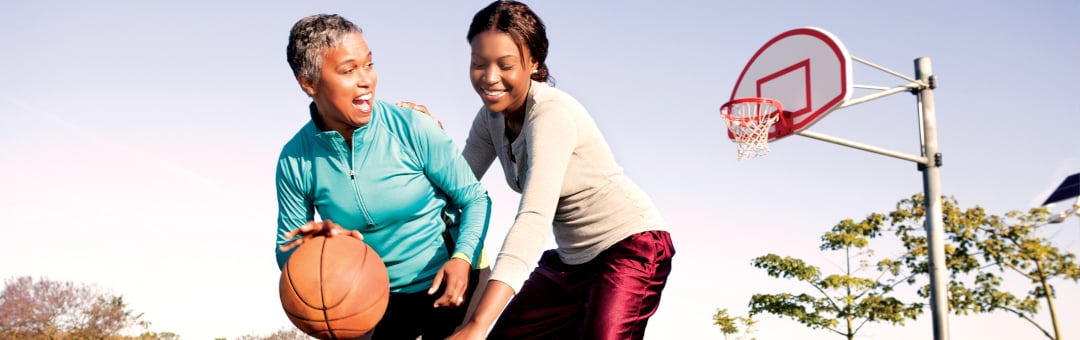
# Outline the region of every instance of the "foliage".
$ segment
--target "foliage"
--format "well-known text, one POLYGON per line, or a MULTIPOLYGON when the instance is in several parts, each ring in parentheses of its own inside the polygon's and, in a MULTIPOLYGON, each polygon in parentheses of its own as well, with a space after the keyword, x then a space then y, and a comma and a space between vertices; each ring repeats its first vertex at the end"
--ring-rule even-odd
MULTIPOLYGON (((1027 211, 1010 211, 1003 217, 989 214, 981 207, 961 209, 955 199, 946 197, 942 199, 943 225, 947 238, 945 246, 945 264, 950 274, 948 286, 949 308, 955 314, 986 313, 1002 310, 1014 314, 1037 328, 1049 339, 1061 339, 1059 320, 1056 314, 1053 285, 1049 281, 1058 278, 1076 281, 1080 278, 1080 271, 1074 254, 1056 247, 1047 239, 1039 236, 1038 229, 1045 225, 1050 213, 1044 208, 1034 208, 1027 211), (1020 296, 1002 288, 1006 272, 1030 281, 1032 288, 1020 296), (1040 300, 1046 301, 1052 324, 1052 332, 1036 322, 1033 317, 1040 309, 1040 300)), ((929 273, 924 223, 926 211, 925 201, 920 193, 897 203, 897 209, 890 214, 894 232, 902 242, 908 253, 893 267, 904 266, 916 275, 929 273)), ((929 297, 929 285, 923 285, 917 292, 922 297, 929 297)), ((913 275, 908 282, 916 282, 913 275)))
POLYGON ((310 337, 294 327, 284 327, 281 329, 268 335, 259 335, 251 334, 239 337, 235 340, 304 340, 311 339, 310 337))
POLYGON ((151 331, 150 329, 151 321, 139 320, 138 324, 144 331, 138 336, 131 339, 146 340, 181 340, 181 338, 178 334, 170 332, 160 332, 160 333, 151 331))
POLYGON ((817 294, 798 293, 754 294, 750 303, 750 317, 764 312, 793 319, 813 329, 825 329, 850 339, 866 324, 872 322, 885 322, 902 325, 906 319, 915 319, 920 313, 923 303, 906 303, 892 296, 894 287, 905 280, 889 280, 885 278, 901 276, 901 268, 887 265, 896 261, 889 259, 870 262, 873 252, 868 249, 871 240, 882 235, 882 230, 886 217, 880 214, 872 214, 861 221, 843 220, 823 235, 820 250, 825 251, 843 251, 847 259, 844 273, 825 275, 820 268, 808 264, 800 259, 771 254, 755 258, 752 262, 755 267, 765 270, 768 275, 777 278, 794 279, 809 284, 817 294), (859 276, 861 272, 875 272, 871 277, 859 276), (852 260, 860 260, 853 267, 852 260))
POLYGON ((757 339, 750 336, 754 331, 753 329, 757 321, 754 320, 750 317, 738 317, 730 316, 727 309, 718 309, 715 315, 713 315, 714 325, 721 326, 721 331, 725 336, 725 340, 755 340, 757 339), (743 330, 740 336, 740 329, 738 324, 742 324, 743 330), (732 335, 736 335, 735 339, 731 339, 732 335))
MULTIPOLYGON (((754 259, 752 265, 765 270, 771 277, 793 279, 811 284, 818 294, 755 294, 751 300, 751 315, 769 313, 794 319, 813 329, 827 329, 851 338, 867 322, 887 321, 896 325, 917 317, 923 305, 919 303, 907 304, 889 296, 896 285, 904 282, 918 286, 917 294, 924 299, 930 296, 929 282, 921 284, 919 278, 927 278, 930 271, 926 232, 926 203, 921 193, 897 202, 896 209, 886 215, 872 214, 859 223, 843 220, 823 236, 821 251, 845 251, 849 262, 847 273, 824 276, 820 269, 799 259, 770 254, 754 259), (869 241, 888 232, 895 235, 904 249, 899 258, 878 260, 875 267, 879 275, 872 278, 853 276, 850 260, 871 255, 869 241), (846 332, 840 331, 839 320, 847 321, 846 332), (858 326, 853 325, 854 320, 862 320, 858 326)), ((1048 239, 1040 236, 1039 229, 1047 224, 1050 213, 1044 208, 1011 211, 1002 216, 991 215, 980 207, 961 209, 954 198, 942 197, 942 212, 944 235, 945 265, 950 277, 947 285, 949 310, 958 315, 1007 311, 1030 323, 1051 340, 1061 339, 1060 322, 1055 306, 1055 291, 1051 281, 1058 279, 1080 281, 1080 267, 1076 262, 1076 255, 1053 245, 1048 239), (1026 280, 1031 288, 1022 294, 1002 288, 1008 274, 1026 280), (1043 301, 1053 324, 1050 330, 1034 320, 1043 301)), ((714 316, 715 323, 726 333, 736 330, 726 313, 714 316)), ((869 268, 868 262, 861 262, 856 271, 869 268)))
MULTIPOLYGON (((43 278, 36 280, 30 277, 18 277, 6 280, 4 289, 0 295, 0 338, 7 339, 123 339, 130 338, 119 334, 125 329, 140 323, 141 315, 129 309, 123 297, 104 293, 92 286, 50 280, 43 278)), ((154 333, 147 333, 139 339, 178 339, 179 337, 161 337, 154 333)))

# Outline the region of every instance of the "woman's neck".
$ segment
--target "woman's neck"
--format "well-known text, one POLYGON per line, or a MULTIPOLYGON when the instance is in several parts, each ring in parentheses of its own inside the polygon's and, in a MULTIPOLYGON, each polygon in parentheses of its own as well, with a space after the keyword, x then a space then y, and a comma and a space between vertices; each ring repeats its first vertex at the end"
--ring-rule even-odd
MULTIPOLYGON (((323 131, 336 131, 344 138, 346 146, 351 150, 352 148, 352 143, 353 135, 356 129, 356 128, 342 124, 342 126, 330 126, 317 111, 310 116, 318 130, 323 131)), ((313 108, 314 104, 312 104, 313 108)))

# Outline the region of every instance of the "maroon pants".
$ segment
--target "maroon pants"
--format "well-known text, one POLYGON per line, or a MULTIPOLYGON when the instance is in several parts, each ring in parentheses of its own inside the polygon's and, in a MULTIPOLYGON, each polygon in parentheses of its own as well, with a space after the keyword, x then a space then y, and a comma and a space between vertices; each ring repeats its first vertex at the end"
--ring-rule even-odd
POLYGON ((671 259, 675 252, 668 231, 649 231, 632 235, 620 241, 591 261, 581 265, 569 265, 562 262, 554 250, 546 251, 529 278, 503 311, 488 337, 494 339, 643 339, 647 320, 655 313, 671 267, 671 259))

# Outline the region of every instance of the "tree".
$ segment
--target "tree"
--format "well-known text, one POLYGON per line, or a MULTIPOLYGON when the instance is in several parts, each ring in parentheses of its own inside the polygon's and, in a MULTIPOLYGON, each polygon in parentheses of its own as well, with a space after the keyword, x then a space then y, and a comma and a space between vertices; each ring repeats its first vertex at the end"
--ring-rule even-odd
POLYGON ((141 317, 128 308, 122 297, 104 293, 92 286, 50 280, 43 278, 35 280, 30 277, 19 277, 6 280, 4 289, 0 297, 0 336, 15 339, 54 339, 63 338, 86 339, 102 339, 117 338, 122 330, 137 323, 141 317))
POLYGON ((235 340, 306 340, 312 338, 294 327, 284 327, 281 329, 268 335, 260 335, 252 334, 239 337, 235 340))
POLYGON ((764 312, 790 318, 814 329, 826 329, 851 340, 862 327, 871 322, 886 322, 902 325, 906 319, 915 319, 922 309, 923 303, 906 303, 892 296, 894 287, 905 280, 891 280, 885 279, 901 275, 900 268, 881 265, 894 262, 888 259, 872 263, 873 252, 868 247, 870 240, 882 235, 882 227, 886 218, 883 214, 872 214, 858 222, 849 219, 843 220, 823 235, 820 250, 825 251, 843 251, 847 262, 843 273, 824 275, 820 268, 808 264, 800 259, 771 254, 755 258, 752 262, 755 267, 765 270, 770 277, 794 279, 807 283, 817 294, 800 293, 754 294, 750 302, 750 317, 764 312), (874 272, 871 277, 859 276, 862 272, 874 272), (860 260, 853 266, 852 260, 860 260))
MULTIPOLYGON (((1061 278, 1076 282, 1080 276, 1075 254, 1057 248, 1047 239, 1039 236, 1038 229, 1045 226, 1050 214, 1045 208, 1034 208, 1027 211, 1010 211, 1002 217, 989 214, 981 207, 959 209, 956 199, 943 197, 943 225, 947 238, 945 246, 947 268, 951 275, 948 285, 948 300, 950 309, 957 315, 972 313, 986 313, 1002 310, 1013 314, 1033 325, 1049 339, 1061 340, 1058 315, 1054 303, 1055 292, 1051 280, 1061 278), (1032 288, 1024 294, 1018 295, 1003 289, 1004 273, 1012 273, 1030 282, 1032 288), (1040 300, 1045 301, 1050 315, 1052 333, 1033 319, 1040 309, 1040 300)), ((925 231, 925 201, 920 193, 898 203, 896 210, 889 214, 895 233, 908 251, 900 261, 892 264, 894 268, 901 266, 908 268, 914 275, 927 274, 929 267, 927 255, 925 231)), ((917 292, 922 297, 929 297, 929 285, 923 285, 917 292)), ((913 275, 908 282, 915 282, 913 275)))
POLYGON ((730 316, 727 309, 718 309, 715 315, 713 315, 714 325, 721 326, 721 331, 725 336, 725 340, 756 340, 756 338, 750 337, 754 331, 754 327, 757 321, 750 318, 752 317, 730 316), (742 324, 742 335, 738 335, 740 332, 740 328, 738 324, 742 324), (730 339, 732 335, 737 335, 734 339, 730 339))
POLYGON ((139 336, 133 339, 144 340, 181 340, 181 338, 178 334, 170 332, 155 332, 151 331, 151 322, 149 321, 141 320, 137 322, 139 327, 143 329, 143 331, 139 336))
MULTIPOLYGON (((914 319, 921 311, 922 303, 906 304, 888 296, 896 285, 904 282, 915 285, 930 272, 925 225, 926 207, 922 194, 916 194, 897 203, 896 209, 886 215, 872 214, 861 222, 842 221, 823 237, 822 251, 844 250, 848 260, 845 274, 822 277, 821 270, 798 259, 771 254, 754 259, 753 266, 766 270, 770 276, 792 278, 809 283, 821 297, 805 294, 755 294, 751 300, 751 316, 764 312, 792 318, 812 328, 824 328, 851 338, 866 322, 883 321, 901 325, 906 318, 914 319), (881 236, 883 232, 892 232, 904 247, 901 257, 879 260, 875 266, 880 275, 875 278, 854 277, 850 261, 854 257, 868 257, 873 254, 867 247, 869 240, 881 236), (836 326, 840 320, 847 321, 846 333, 836 326), (835 298, 830 293, 843 292, 835 298), (855 320, 863 320, 855 327, 855 320), (881 227, 887 221, 889 228, 881 227)), ((1055 305, 1054 281, 1059 279, 1080 281, 1080 270, 1074 254, 1056 247, 1039 232, 1051 215, 1045 208, 1011 211, 1002 216, 990 215, 981 207, 961 209, 954 198, 942 197, 943 226, 945 233, 945 265, 950 274, 947 298, 950 310, 957 315, 1003 311, 1014 314, 1032 325, 1050 340, 1061 340, 1060 321, 1055 305), (1029 282, 1031 289, 1019 294, 1002 288, 1008 274, 1029 282), (1044 301, 1051 320, 1050 328, 1038 323, 1035 319, 1044 301)), ((918 286, 917 295, 929 299, 930 289, 928 282, 918 286)), ((869 268, 868 262, 861 262, 856 271, 869 268)), ((727 326, 716 321, 723 328, 727 326)))

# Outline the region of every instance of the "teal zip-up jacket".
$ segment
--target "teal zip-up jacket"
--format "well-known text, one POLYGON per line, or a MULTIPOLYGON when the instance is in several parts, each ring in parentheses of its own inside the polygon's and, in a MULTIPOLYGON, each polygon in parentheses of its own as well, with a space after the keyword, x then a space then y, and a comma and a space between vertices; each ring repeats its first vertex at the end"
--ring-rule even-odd
MULTIPOLYGON (((450 138, 433 120, 420 112, 375 100, 371 121, 354 132, 351 153, 338 131, 320 131, 314 122, 317 113, 313 103, 310 107, 312 118, 283 148, 279 158, 276 174, 278 206, 277 246, 290 242, 283 235, 318 217, 334 221, 347 229, 360 231, 366 243, 382 257, 389 273, 391 291, 395 293, 415 293, 429 288, 437 272, 451 257, 442 234, 446 227, 441 215, 444 208, 460 212, 458 227, 451 228, 455 245, 455 253, 464 253, 470 263, 476 263, 486 234, 491 200, 450 138)), ((292 253, 277 249, 277 263, 280 269, 292 253)))

